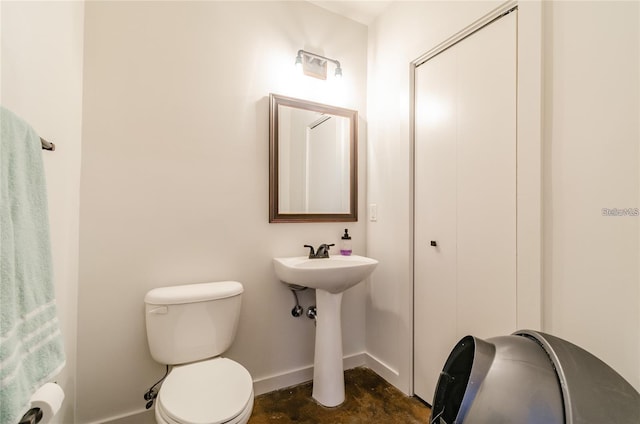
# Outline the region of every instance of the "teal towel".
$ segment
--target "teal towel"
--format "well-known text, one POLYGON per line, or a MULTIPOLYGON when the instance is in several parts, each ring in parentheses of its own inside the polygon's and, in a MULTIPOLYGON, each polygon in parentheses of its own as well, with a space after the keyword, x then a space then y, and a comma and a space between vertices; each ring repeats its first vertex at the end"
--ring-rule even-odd
POLYGON ((29 408, 29 399, 38 388, 55 377, 65 365, 64 349, 57 316, 54 291, 45 181, 40 138, 30 126, 7 109, 0 107, 0 374, 0 424, 15 424, 29 408))

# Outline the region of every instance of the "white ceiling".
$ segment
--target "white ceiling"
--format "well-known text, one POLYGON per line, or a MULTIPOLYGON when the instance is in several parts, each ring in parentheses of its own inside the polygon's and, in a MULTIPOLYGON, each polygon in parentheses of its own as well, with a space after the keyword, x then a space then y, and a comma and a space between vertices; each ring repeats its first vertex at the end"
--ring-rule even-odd
POLYGON ((344 16, 361 23, 367 25, 371 24, 376 17, 394 0, 307 0, 311 3, 340 15, 344 16))

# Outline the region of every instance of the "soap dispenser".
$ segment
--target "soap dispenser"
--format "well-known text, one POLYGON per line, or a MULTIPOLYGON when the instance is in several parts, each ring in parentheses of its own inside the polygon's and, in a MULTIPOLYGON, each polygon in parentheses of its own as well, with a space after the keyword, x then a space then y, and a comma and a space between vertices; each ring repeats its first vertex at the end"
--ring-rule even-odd
POLYGON ((340 254, 346 256, 350 256, 352 253, 352 244, 350 235, 348 233, 348 229, 344 229, 344 234, 341 239, 340 250, 340 254))

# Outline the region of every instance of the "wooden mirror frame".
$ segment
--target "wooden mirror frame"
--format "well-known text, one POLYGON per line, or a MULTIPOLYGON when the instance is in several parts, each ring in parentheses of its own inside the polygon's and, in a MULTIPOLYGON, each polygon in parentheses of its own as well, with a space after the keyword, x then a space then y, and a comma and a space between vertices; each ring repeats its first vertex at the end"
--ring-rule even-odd
POLYGON ((269 117, 269 223, 290 223, 297 222, 302 223, 325 222, 357 222, 358 203, 357 198, 358 187, 357 178, 358 173, 357 166, 358 161, 357 154, 358 132, 358 111, 293 98, 270 93, 269 100, 270 109, 269 117), (278 109, 280 105, 344 117, 350 120, 350 145, 349 149, 350 157, 349 212, 345 213, 280 213, 279 208, 279 170, 278 155, 279 151, 278 140, 278 109))

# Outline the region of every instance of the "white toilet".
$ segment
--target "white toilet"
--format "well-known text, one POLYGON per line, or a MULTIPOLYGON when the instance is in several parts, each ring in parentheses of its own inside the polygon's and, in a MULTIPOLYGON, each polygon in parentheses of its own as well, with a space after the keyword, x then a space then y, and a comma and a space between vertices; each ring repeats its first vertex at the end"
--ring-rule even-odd
POLYGON ((156 421, 161 424, 247 424, 252 411, 254 398, 252 379, 248 371, 237 362, 219 356, 228 349, 234 339, 239 318, 243 285, 234 281, 226 281, 158 288, 148 292, 145 297, 145 308, 147 336, 152 357, 159 363, 174 365, 158 392, 155 410, 156 421))

